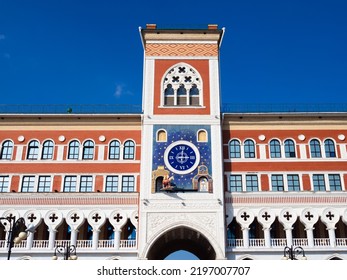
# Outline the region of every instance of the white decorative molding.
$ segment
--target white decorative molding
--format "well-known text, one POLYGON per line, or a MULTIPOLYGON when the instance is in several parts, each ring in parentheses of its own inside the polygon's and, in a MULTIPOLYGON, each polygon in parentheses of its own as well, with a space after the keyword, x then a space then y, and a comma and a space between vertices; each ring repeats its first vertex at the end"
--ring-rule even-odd
POLYGON ((156 236, 160 235, 163 231, 171 226, 182 224, 198 225, 201 228, 208 232, 212 236, 216 237, 217 233, 217 224, 216 226, 217 217, 215 213, 197 213, 177 212, 175 213, 148 213, 147 218, 148 230, 147 241, 150 240, 156 236))
POLYGON ((41 215, 40 211, 39 211, 35 209, 30 209, 32 210, 28 210, 24 215, 24 217, 26 224, 26 225, 30 225, 35 227, 35 228, 40 224, 41 220, 41 215))
POLYGON ((63 220, 63 216, 61 212, 56 209, 51 209, 53 210, 48 211, 45 216, 44 219, 45 224, 51 228, 51 229, 55 230, 59 227, 63 220))
POLYGON ((264 135, 259 135, 258 138, 260 141, 264 141, 266 138, 266 136, 264 135))
POLYGON ((60 142, 64 142, 65 140, 66 139, 64 135, 62 135, 58 137, 58 139, 60 142))
POLYGON ((21 142, 23 142, 25 139, 26 138, 22 135, 18 137, 18 141, 21 142))
POLYGON ((285 229, 291 229, 291 228, 296 221, 297 219, 297 215, 293 209, 288 207, 289 208, 284 208, 280 213, 278 218, 280 222, 281 222, 285 229))
POLYGON ((261 223, 264 228, 270 228, 271 224, 275 221, 276 216, 274 211, 269 208, 264 208, 260 210, 258 216, 257 215, 257 220, 261 223))
POLYGON ((103 135, 100 135, 99 137, 99 141, 104 142, 106 139, 107 138, 103 135))
POLYGON ((345 140, 345 135, 344 134, 340 134, 339 136, 338 134, 338 139, 342 141, 345 140))
POLYGON ((98 209, 91 211, 88 216, 87 220, 89 224, 94 228, 92 229, 98 229, 105 223, 106 219, 105 213, 98 209))
POLYGON ((329 228, 334 228, 336 223, 339 221, 340 217, 340 216, 337 210, 333 208, 325 208, 321 216, 321 219, 324 224, 329 228))
POLYGON ((241 208, 238 212, 236 216, 236 221, 244 228, 248 228, 249 226, 253 221, 255 217, 253 212, 248 208, 241 208))
POLYGON ((300 141, 304 141, 306 137, 304 136, 306 135, 300 134, 298 137, 298 138, 300 141))
POLYGON ((117 229, 121 229, 126 223, 128 219, 126 212, 120 209, 117 209, 111 212, 109 217, 109 221, 112 225, 113 226, 117 229))

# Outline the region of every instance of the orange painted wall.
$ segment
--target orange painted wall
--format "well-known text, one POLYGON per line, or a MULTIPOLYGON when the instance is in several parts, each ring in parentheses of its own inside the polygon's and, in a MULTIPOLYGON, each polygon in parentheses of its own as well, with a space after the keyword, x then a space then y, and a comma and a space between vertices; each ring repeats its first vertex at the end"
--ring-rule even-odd
POLYGON ((261 190, 264 191, 269 191, 270 189, 269 178, 266 174, 262 174, 260 179, 261 181, 261 190))
POLYGON ((20 176, 12 176, 10 190, 10 192, 18 192, 19 185, 20 181, 20 176))
POLYGON ((303 186, 303 190, 306 191, 310 191, 312 190, 310 178, 308 174, 303 174, 302 176, 303 186))
POLYGON ((62 177, 61 175, 55 175, 53 179, 53 184, 52 191, 55 192, 59 192, 61 191, 62 177))

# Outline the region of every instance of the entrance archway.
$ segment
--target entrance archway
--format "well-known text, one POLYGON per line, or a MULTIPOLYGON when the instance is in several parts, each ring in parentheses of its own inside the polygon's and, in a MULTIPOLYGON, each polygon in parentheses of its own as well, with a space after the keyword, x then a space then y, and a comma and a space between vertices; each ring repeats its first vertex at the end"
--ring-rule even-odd
POLYGON ((180 250, 184 250, 190 252, 196 256, 201 260, 216 260, 216 253, 214 249, 210 243, 204 235, 197 231, 188 227, 180 226, 164 233, 156 239, 156 240, 151 246, 147 254, 147 259, 152 260, 162 260, 172 253, 180 250))

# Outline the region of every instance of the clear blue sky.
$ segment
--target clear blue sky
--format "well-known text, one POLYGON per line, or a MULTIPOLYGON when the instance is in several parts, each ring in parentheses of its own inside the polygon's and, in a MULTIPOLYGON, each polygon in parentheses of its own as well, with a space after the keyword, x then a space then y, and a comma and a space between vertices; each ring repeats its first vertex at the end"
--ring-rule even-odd
POLYGON ((242 103, 347 103, 347 0, 272 0, 243 0, 207 1, 171 1, 51 0, 0 0, 0 104, 11 104, 141 104, 142 86, 143 52, 138 27, 145 27, 146 23, 173 25, 177 24, 190 26, 213 23, 226 28, 221 50, 221 86, 223 103, 231 102, 242 103))

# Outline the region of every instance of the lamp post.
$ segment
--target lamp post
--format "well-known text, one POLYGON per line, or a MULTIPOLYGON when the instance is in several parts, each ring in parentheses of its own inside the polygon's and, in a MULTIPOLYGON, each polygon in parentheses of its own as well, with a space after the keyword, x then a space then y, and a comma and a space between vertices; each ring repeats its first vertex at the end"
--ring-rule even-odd
POLYGON ((1 223, 5 226, 9 225, 7 240, 8 253, 7 260, 10 260, 12 249, 14 246, 14 244, 19 244, 19 243, 27 238, 27 232, 31 232, 32 233, 34 229, 32 228, 26 228, 25 222, 24 218, 19 218, 17 221, 15 216, 10 216, 6 217, 0 217, 0 220, 4 220, 6 221, 1 223))
POLYGON ((54 254, 52 258, 54 260, 58 260, 58 258, 57 253, 61 254, 64 258, 64 260, 77 260, 76 250, 76 246, 74 245, 69 245, 69 242, 66 242, 65 246, 61 245, 56 246, 54 252, 54 254))
POLYGON ((303 260, 307 260, 307 257, 305 256, 305 252, 303 248, 300 246, 293 247, 293 245, 289 246, 291 247, 285 246, 284 251, 284 255, 282 259, 287 260, 297 260, 298 256, 301 255, 302 255, 301 259, 303 260))

